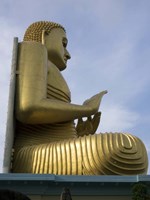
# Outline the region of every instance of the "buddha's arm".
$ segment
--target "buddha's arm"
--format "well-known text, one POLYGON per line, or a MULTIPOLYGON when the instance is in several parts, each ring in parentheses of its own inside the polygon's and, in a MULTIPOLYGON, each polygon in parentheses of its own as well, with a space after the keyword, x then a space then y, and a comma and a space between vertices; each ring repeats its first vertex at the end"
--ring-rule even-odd
POLYGON ((33 124, 42 123, 52 123, 68 121, 85 116, 89 116, 94 113, 91 107, 86 105, 82 106, 83 105, 77 105, 66 103, 56 100, 51 100, 46 98, 47 88, 47 52, 44 46, 38 43, 32 42, 25 42, 20 44, 19 48, 18 65, 18 71, 19 73, 17 79, 16 105, 16 118, 20 121, 27 123, 33 124))
POLYGON ((38 43, 32 42, 25 42, 20 44, 19 50, 18 67, 19 72, 17 85, 16 106, 16 118, 24 123, 34 124, 41 123, 55 123, 68 121, 87 116, 87 117, 95 113, 97 109, 93 109, 90 105, 89 101, 86 101, 84 105, 77 105, 63 102, 58 100, 48 99, 46 98, 47 88, 47 52, 44 46, 38 43))

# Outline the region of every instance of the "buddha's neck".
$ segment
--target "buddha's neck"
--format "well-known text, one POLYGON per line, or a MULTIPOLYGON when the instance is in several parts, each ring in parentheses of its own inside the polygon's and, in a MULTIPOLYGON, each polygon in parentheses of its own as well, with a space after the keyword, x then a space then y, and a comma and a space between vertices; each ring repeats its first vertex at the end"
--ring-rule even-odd
POLYGON ((59 72, 60 70, 59 69, 53 62, 48 59, 48 66, 50 67, 57 68, 59 72))

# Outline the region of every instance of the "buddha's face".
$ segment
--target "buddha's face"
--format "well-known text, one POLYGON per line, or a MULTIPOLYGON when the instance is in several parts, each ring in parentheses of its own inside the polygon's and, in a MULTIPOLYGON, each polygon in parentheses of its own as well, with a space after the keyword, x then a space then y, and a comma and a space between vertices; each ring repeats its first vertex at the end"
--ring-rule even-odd
POLYGON ((66 34, 63 29, 59 28, 53 28, 49 34, 46 34, 45 32, 44 41, 44 45, 46 46, 48 53, 48 59, 54 64, 55 64, 58 69, 62 71, 63 70, 65 69, 67 64, 67 60, 71 58, 70 54, 69 53, 66 48, 67 46, 67 39, 66 34))

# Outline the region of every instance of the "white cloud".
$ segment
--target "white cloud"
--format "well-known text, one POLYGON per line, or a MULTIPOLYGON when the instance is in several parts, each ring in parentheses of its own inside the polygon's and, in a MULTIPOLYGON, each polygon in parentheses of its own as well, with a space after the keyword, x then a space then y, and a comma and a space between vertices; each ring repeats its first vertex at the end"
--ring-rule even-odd
POLYGON ((124 107, 120 105, 116 105, 115 104, 111 105, 103 105, 102 110, 102 116, 101 123, 99 128, 101 132, 123 132, 137 125, 139 119, 139 115, 136 113, 131 111, 124 107))

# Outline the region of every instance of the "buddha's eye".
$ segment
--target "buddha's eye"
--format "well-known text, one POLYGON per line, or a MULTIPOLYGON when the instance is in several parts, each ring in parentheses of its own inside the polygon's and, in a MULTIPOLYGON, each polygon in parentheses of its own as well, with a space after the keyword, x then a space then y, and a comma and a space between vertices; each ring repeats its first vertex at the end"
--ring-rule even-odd
POLYGON ((67 41, 68 43, 67 38, 63 38, 62 41, 63 47, 66 48, 67 46, 67 41))
POLYGON ((66 48, 67 47, 67 43, 63 41, 62 44, 63 42, 63 47, 66 48))

